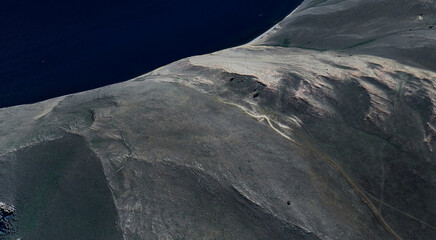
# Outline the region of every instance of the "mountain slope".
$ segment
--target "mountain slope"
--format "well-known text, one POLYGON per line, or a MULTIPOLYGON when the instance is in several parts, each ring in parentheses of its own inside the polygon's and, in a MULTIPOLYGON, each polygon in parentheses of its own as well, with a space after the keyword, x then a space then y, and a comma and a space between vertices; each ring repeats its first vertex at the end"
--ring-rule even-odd
POLYGON ((14 208, 17 221, 11 223, 18 230, 12 238, 35 239, 43 232, 47 239, 74 239, 74 234, 81 233, 83 239, 100 238, 111 231, 113 238, 135 239, 434 239, 436 216, 435 152, 436 144, 436 74, 432 63, 436 30, 425 26, 432 21, 434 1, 306 1, 274 29, 250 44, 210 54, 183 59, 127 82, 34 104, 0 109, 0 179, 3 185, 0 189, 0 201, 14 208), (73 233, 66 235, 60 226, 54 228, 53 222, 63 223, 73 233), (93 223, 99 227, 91 231, 85 228, 93 223), (100 201, 103 209, 89 207, 100 201), (412 44, 409 35, 419 40, 412 44), (71 199, 71 191, 76 192, 76 199, 71 199))

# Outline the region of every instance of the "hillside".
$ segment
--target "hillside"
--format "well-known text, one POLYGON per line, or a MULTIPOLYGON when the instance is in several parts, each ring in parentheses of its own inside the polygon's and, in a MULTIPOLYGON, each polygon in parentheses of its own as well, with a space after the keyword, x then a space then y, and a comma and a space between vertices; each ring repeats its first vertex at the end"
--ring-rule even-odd
POLYGON ((0 109, 0 199, 5 209, 14 206, 16 220, 11 222, 16 231, 12 239, 205 239, 436 239, 436 203, 436 64, 436 2, 429 0, 414 1, 404 0, 306 0, 300 7, 270 31, 249 44, 209 54, 183 59, 126 82, 33 104, 0 109))

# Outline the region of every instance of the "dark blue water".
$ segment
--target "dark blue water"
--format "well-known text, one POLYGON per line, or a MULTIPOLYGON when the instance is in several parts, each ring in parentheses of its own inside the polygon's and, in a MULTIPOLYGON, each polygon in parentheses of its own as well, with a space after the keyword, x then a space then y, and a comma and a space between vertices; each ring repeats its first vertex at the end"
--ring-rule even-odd
POLYGON ((187 56, 206 53, 246 43, 265 31, 290 13, 303 0, 164 0, 130 1, 98 0, 88 1, 80 0, 70 1, 48 0, 29 1, 17 0, 2 0, 0 4, 0 107, 35 102, 58 96, 90 89, 126 80, 147 72, 163 65, 187 56))

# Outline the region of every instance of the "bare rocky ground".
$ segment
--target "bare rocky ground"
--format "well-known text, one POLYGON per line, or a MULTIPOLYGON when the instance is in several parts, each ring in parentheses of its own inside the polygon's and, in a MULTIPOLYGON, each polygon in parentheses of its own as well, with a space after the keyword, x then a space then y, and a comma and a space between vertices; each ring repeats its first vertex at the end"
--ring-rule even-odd
POLYGON ((210 54, 183 59, 127 82, 33 104, 0 109, 0 206, 15 216, 6 220, 13 233, 2 237, 7 239, 320 239, 436 239, 436 203, 436 72, 436 2, 429 0, 416 1, 402 0, 308 0, 273 29, 250 44, 210 54))

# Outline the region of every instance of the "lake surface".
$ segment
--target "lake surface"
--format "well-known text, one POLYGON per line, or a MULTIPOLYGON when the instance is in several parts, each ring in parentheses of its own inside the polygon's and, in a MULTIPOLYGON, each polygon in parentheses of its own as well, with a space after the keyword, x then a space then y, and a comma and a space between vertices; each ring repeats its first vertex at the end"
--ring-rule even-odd
POLYGON ((206 53, 246 43, 263 33, 286 16, 302 2, 302 0, 217 0, 213 1, 197 0, 180 0, 116 1, 112 0, 100 1, 65 1, 49 0, 33 1, 5 0, 0 3, 0 108, 15 105, 35 102, 58 96, 91 89, 127 80, 184 57, 206 53))

